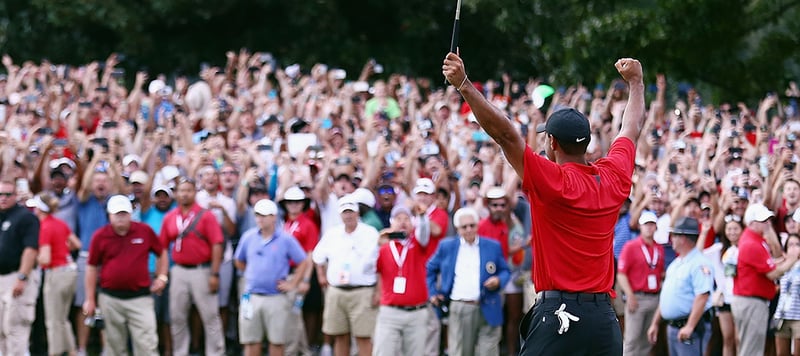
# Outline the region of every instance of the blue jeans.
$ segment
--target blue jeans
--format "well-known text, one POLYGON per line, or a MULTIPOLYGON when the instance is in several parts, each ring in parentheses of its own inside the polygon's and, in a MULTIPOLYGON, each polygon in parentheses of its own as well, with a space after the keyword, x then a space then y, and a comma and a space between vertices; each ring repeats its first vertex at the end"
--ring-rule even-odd
POLYGON ((679 329, 673 326, 668 326, 667 333, 667 338, 670 354, 672 356, 702 356, 705 352, 711 336, 711 323, 701 320, 691 335, 690 339, 686 341, 680 341, 677 336, 679 329))

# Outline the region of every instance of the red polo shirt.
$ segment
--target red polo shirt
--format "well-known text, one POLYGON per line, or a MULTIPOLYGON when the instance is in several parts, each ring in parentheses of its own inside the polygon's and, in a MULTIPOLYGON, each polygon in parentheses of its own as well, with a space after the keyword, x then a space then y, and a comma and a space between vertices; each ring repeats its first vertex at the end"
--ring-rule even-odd
POLYGON ((637 238, 627 242, 624 246, 618 260, 618 272, 626 275, 633 291, 636 292, 655 293, 660 291, 665 262, 663 246, 653 241, 650 245, 646 244, 642 238, 637 238), (649 288, 648 283, 648 278, 655 278, 656 283, 655 288, 649 288))
POLYGON ((381 305, 406 306, 416 306, 425 303, 427 299, 426 274, 426 252, 430 247, 426 248, 419 245, 413 235, 409 241, 408 251, 400 271, 391 250, 390 244, 394 244, 399 258, 406 248, 398 241, 392 241, 380 247, 377 261, 376 270, 381 279, 381 305), (405 293, 401 294, 394 293, 393 289, 395 278, 399 276, 406 278, 405 293))
POLYGON ((306 252, 312 252, 319 240, 319 229, 309 217, 305 214, 301 214, 294 220, 287 219, 284 224, 284 231, 295 237, 306 252))
POLYGON ((196 265, 210 262, 212 246, 216 244, 222 244, 224 240, 221 227, 211 211, 207 210, 200 216, 200 220, 195 227, 195 230, 200 232, 205 238, 204 240, 194 232, 190 232, 178 243, 177 239, 180 232, 189 227, 192 220, 203 210, 199 205, 195 204, 187 214, 182 214, 180 208, 176 208, 172 210, 165 216, 160 233, 160 239, 163 245, 167 246, 174 241, 171 252, 172 258, 176 264, 187 265, 196 265))
POLYGON ((613 235, 620 208, 630 192, 634 164, 635 146, 629 138, 621 137, 613 142, 607 156, 589 165, 570 163, 559 165, 532 152, 529 146, 525 148, 523 188, 530 202, 533 225, 532 236, 533 265, 532 274, 537 290, 558 290, 574 292, 609 292, 612 288, 614 277, 613 235))
POLYGON ((40 248, 44 246, 50 246, 51 256, 51 264, 42 267, 45 269, 51 269, 66 265, 68 261, 69 250, 68 245, 68 239, 71 232, 68 226, 62 221, 48 214, 40 223, 39 238, 39 244, 40 248))
POLYGON ((100 273, 100 288, 115 291, 137 291, 148 288, 151 283, 148 262, 150 252, 160 255, 163 249, 161 243, 151 228, 147 224, 132 222, 127 234, 123 236, 117 235, 113 230, 110 224, 104 226, 96 231, 92 238, 89 249, 88 264, 92 266, 101 266, 100 273))
POLYGON ((494 221, 489 217, 482 219, 479 223, 477 232, 479 236, 487 237, 499 242, 501 246, 504 258, 508 259, 509 228, 504 220, 494 221))
POLYGON ((431 257, 438 247, 439 242, 444 238, 447 232, 449 225, 449 215, 445 210, 438 207, 435 207, 428 215, 429 219, 431 223, 435 223, 441 227, 441 232, 436 235, 431 234, 429 243, 426 249, 425 260, 426 262, 431 257))
POLYGON ((774 281, 767 278, 766 274, 774 270, 776 266, 772 258, 767 244, 763 237, 746 227, 741 236, 738 246, 738 257, 737 272, 734 278, 734 286, 733 291, 734 295, 741 296, 759 297, 770 301, 775 295, 776 291, 776 285, 774 281))

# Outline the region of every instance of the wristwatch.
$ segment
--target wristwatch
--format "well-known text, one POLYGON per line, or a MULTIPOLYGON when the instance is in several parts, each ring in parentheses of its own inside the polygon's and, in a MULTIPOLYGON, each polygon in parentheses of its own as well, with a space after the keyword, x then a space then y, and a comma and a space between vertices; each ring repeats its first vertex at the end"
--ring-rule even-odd
POLYGON ((17 275, 17 279, 20 281, 27 281, 29 276, 23 273, 18 273, 17 275))
POLYGON ((167 275, 163 274, 161 274, 157 276, 156 279, 163 281, 165 284, 168 283, 169 279, 167 275))

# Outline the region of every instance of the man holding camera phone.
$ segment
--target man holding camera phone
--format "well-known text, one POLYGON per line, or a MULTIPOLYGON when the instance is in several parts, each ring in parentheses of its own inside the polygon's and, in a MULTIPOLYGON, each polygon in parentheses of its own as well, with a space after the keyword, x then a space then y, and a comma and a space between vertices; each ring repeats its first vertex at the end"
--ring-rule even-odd
POLYGON ((422 355, 425 349, 427 317, 427 297, 425 261, 426 251, 430 237, 430 220, 425 216, 426 206, 415 206, 415 211, 418 218, 418 226, 412 225, 412 212, 403 206, 394 206, 390 216, 390 228, 381 231, 381 244, 375 269, 380 280, 381 291, 380 306, 377 317, 374 336, 374 355, 422 355))

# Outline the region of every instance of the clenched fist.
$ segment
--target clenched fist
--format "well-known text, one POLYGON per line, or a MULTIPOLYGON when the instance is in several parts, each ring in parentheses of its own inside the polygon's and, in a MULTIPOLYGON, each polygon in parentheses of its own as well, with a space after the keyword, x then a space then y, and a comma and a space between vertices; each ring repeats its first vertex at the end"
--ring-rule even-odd
POLYGON ((638 60, 630 58, 623 58, 618 60, 615 64, 615 66, 620 74, 629 84, 635 82, 642 82, 643 73, 641 64, 638 60))

